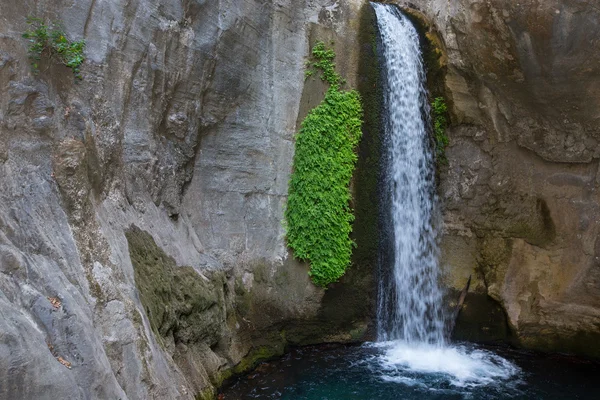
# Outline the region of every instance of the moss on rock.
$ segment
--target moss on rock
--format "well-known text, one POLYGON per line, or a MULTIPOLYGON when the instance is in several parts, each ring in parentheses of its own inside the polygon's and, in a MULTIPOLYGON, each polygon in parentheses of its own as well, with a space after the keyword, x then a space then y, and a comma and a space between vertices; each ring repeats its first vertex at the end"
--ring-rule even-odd
POLYGON ((210 345, 216 343, 224 324, 225 312, 221 293, 224 277, 220 274, 214 274, 211 280, 202 276, 191 267, 178 267, 174 259, 168 256, 156 244, 152 236, 133 225, 126 233, 136 284, 140 294, 140 299, 148 317, 152 329, 158 338, 171 338, 176 342, 186 343, 205 342, 210 345))
POLYGON ((283 346, 277 346, 263 345, 265 346, 260 346, 253 349, 232 369, 232 374, 239 374, 247 372, 251 370, 257 366, 260 362, 268 360, 274 357, 282 355, 284 350, 283 346))
POLYGON ((214 388, 210 387, 203 389, 201 392, 196 395, 196 400, 214 400, 216 396, 214 388))

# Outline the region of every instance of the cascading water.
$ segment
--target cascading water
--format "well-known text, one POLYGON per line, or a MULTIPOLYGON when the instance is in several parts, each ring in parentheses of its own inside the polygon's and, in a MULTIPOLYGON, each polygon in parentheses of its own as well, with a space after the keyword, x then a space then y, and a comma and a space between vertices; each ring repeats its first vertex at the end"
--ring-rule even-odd
POLYGON ((385 143, 387 148, 385 185, 389 191, 383 204, 389 204, 388 220, 392 254, 390 256, 393 267, 388 279, 382 279, 379 290, 378 337, 380 341, 399 340, 440 345, 444 344, 444 324, 440 307, 442 295, 437 282, 438 276, 436 232, 433 224, 435 205, 433 159, 428 137, 426 124, 428 112, 427 94, 418 33, 408 19, 400 13, 397 7, 373 3, 377 16, 380 33, 380 50, 384 64, 385 77, 384 81, 385 143))
POLYGON ((407 377, 414 373, 443 374, 450 376, 453 384, 479 385, 513 376, 519 369, 499 356, 486 351, 448 345, 444 337, 444 318, 441 310, 442 293, 438 283, 438 253, 435 224, 436 204, 432 151, 428 136, 429 109, 425 85, 426 77, 421 56, 419 36, 415 28, 396 6, 371 3, 376 13, 379 32, 379 52, 382 59, 384 104, 384 143, 387 149, 384 160, 385 170, 383 183, 386 191, 383 195, 384 229, 388 237, 384 242, 380 263, 381 273, 378 306, 378 346, 386 350, 380 360, 387 380, 406 382, 407 377))

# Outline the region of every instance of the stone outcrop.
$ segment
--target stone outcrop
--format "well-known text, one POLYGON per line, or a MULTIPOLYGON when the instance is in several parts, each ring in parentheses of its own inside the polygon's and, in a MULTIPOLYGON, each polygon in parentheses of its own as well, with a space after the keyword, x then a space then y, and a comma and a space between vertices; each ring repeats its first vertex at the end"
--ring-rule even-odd
POLYGON ((355 340, 364 334, 367 322, 369 276, 361 274, 357 288, 350 277, 326 293, 309 282, 307 266, 294 261, 286 248, 282 221, 293 154, 295 127, 302 107, 320 101, 318 88, 305 90, 304 65, 311 40, 334 40, 340 54, 338 65, 352 87, 357 84, 360 44, 356 48, 362 2, 318 0, 240 1, 236 0, 32 1, 2 1, 0 13, 0 293, 0 398, 32 398, 191 399, 198 395, 210 398, 224 377, 252 366, 254 360, 281 353, 287 344, 355 340), (86 41, 86 61, 82 68, 83 79, 77 83, 68 68, 43 59, 38 77, 32 74, 27 57, 26 15, 60 21, 70 39, 86 41), (347 291, 350 286, 359 307, 337 312, 347 291))
POLYGON ((577 0, 523 1, 486 0, 470 1, 421 0, 405 6, 418 9, 441 39, 443 55, 439 61, 445 70, 444 89, 451 111, 450 146, 447 150, 448 165, 441 168, 440 193, 444 216, 443 259, 448 286, 460 291, 472 274, 473 280, 462 318, 465 325, 479 319, 475 333, 461 330, 461 337, 487 339, 507 338, 529 348, 600 356, 600 258, 598 236, 600 232, 599 185, 600 129, 600 8, 593 2, 577 0), (498 304, 506 311, 504 323, 498 304))
MULTIPOLYGON (((377 131, 376 68, 367 1, 297 0, 145 0, 5 1, 0 6, 0 398, 69 398, 172 399, 210 398, 225 377, 250 367, 258 359, 281 353, 286 345, 363 338, 374 296, 372 276, 376 232, 373 223, 377 136, 365 134, 354 186, 357 212, 355 269, 326 292, 310 283, 306 266, 294 261, 286 248, 282 220, 293 153, 293 135, 306 112, 320 101, 324 88, 318 81, 304 79, 304 64, 311 40, 327 40, 337 51, 339 72, 366 98, 366 131, 377 131), (76 82, 68 68, 45 60, 37 77, 31 73, 23 34, 27 15, 62 21, 68 37, 87 42, 82 82, 76 82)), ((395 2, 418 11, 433 29, 431 36, 442 51, 434 85, 448 98, 452 119, 447 166, 441 169, 440 191, 444 212, 443 259, 447 286, 461 291, 471 274, 474 279, 456 333, 477 340, 508 339, 531 348, 600 356, 599 176, 599 8, 591 1, 413 0, 395 2)))

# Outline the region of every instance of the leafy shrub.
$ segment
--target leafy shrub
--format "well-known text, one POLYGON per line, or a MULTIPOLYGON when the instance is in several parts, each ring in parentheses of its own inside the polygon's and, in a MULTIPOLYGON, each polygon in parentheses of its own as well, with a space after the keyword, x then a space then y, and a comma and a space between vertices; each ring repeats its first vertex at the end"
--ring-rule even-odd
POLYGON ((449 139, 446 133, 446 130, 448 126, 447 113, 447 106, 442 97, 438 97, 433 100, 432 107, 431 106, 433 127, 436 151, 436 156, 439 162, 446 165, 447 161, 445 150, 449 143, 449 139))
POLYGON ((309 261, 311 265, 309 274, 316 285, 324 286, 336 281, 342 276, 349 265, 354 244, 350 237, 354 216, 349 203, 351 198, 349 187, 357 157, 355 149, 361 139, 362 109, 359 93, 354 90, 348 91, 340 90, 341 77, 335 72, 334 52, 325 48, 324 43, 320 42, 313 47, 312 56, 315 61, 310 65, 322 73, 322 79, 331 85, 320 105, 311 110, 303 122, 296 138, 295 154, 286 213, 288 245, 293 249, 296 258, 309 261))
POLYGON ((312 56, 315 61, 312 63, 312 67, 322 72, 321 79, 332 85, 336 85, 340 82, 341 78, 335 71, 335 65, 333 61, 335 57, 335 52, 331 49, 326 49, 324 42, 317 42, 312 50, 312 56))
POLYGON ((32 68, 35 74, 39 74, 39 63, 43 57, 47 57, 48 59, 62 64, 70 68, 77 79, 81 79, 80 67, 85 60, 84 50, 85 48, 85 41, 72 41, 68 40, 60 23, 55 22, 48 24, 38 18, 27 17, 27 22, 30 26, 29 30, 25 32, 22 36, 28 40, 30 44, 28 50, 32 68))

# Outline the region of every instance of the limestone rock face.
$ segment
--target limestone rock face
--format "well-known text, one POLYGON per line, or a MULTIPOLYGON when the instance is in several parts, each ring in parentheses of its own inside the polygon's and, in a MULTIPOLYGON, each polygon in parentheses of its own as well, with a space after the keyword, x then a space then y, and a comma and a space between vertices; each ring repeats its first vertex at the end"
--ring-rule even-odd
MULTIPOLYGON (((364 272, 325 292, 310 283, 306 266, 293 260, 284 243, 282 219, 298 121, 320 100, 325 87, 303 77, 310 40, 334 41, 339 69, 352 87, 373 85, 359 71, 360 58, 373 50, 368 36, 360 36, 362 15, 368 4, 362 0, 80 0, 0 1, 0 338, 0 397, 15 399, 52 398, 191 399, 199 394, 208 398, 236 364, 241 371, 256 359, 281 352, 286 344, 356 339, 363 333, 372 283, 364 272), (82 82, 75 82, 70 69, 44 60, 38 77, 31 74, 24 38, 26 15, 61 21, 70 39, 87 41, 82 82)), ((442 171, 440 191, 444 209, 443 257, 448 287, 462 289, 470 274, 473 278, 473 310, 491 308, 493 317, 506 312, 507 323, 521 344, 535 348, 600 355, 600 249, 599 234, 600 80, 600 9, 591 1, 413 0, 407 6, 419 9, 438 31, 444 52, 445 88, 453 118, 447 167, 442 171)), ((495 320, 488 324, 506 330, 495 320)), ((363 74, 377 72, 372 65, 363 74)))
MULTIPOLYGON (((292 260, 284 242, 283 213, 293 154, 293 143, 304 85, 304 65, 313 31, 337 40, 339 45, 355 42, 361 1, 297 0, 259 1, 151 0, 9 1, 0 2, 0 331, 0 397, 15 399, 71 398, 76 399, 191 399, 200 393, 205 397, 253 347, 252 357, 280 352, 291 339, 284 334, 291 331, 298 342, 328 340, 315 334, 309 322, 322 313, 324 291, 310 283, 306 266, 292 260), (62 22, 70 40, 85 39, 87 47, 82 82, 76 82, 68 68, 43 59, 38 77, 31 74, 24 33, 27 15, 62 22)), ((338 61, 351 86, 356 82, 358 47, 346 46, 338 61)), ((351 320, 343 330, 326 332, 332 340, 350 339, 350 332, 365 322, 351 320)))
POLYGON ((442 39, 444 55, 440 61, 446 69, 445 88, 454 125, 449 132, 448 165, 442 168, 440 190, 444 213, 443 259, 448 287, 461 290, 471 274, 473 278, 472 291, 490 296, 504 307, 510 328, 519 343, 532 348, 600 356, 600 248, 598 241, 600 230, 599 188, 600 126, 600 10, 596 2, 577 0, 522 1, 493 0, 418 0, 409 2, 429 19, 442 39))

